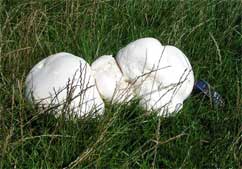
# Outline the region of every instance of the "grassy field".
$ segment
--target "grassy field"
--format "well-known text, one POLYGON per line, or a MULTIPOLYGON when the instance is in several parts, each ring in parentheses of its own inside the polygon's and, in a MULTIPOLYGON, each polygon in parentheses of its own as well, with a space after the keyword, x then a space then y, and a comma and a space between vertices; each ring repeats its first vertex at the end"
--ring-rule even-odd
POLYGON ((100 169, 117 168, 229 168, 242 168, 242 2, 238 0, 229 1, 195 0, 184 1, 166 0, 92 0, 72 0, 3 0, 0 6, 1 13, 0 50, 0 169, 14 168, 96 168, 100 169), (92 119, 88 118, 68 121, 61 118, 57 119, 51 115, 44 114, 34 106, 29 104, 24 98, 24 82, 27 74, 33 65, 43 58, 51 54, 62 51, 69 52, 84 58, 90 63, 96 58, 104 54, 114 54, 128 43, 142 37, 154 37, 158 39, 165 45, 169 44, 177 46, 188 56, 194 69, 196 79, 205 79, 219 91, 226 101, 226 105, 223 109, 213 107, 209 101, 198 95, 191 96, 185 103, 181 112, 173 117, 167 118, 159 118, 154 114, 145 117, 143 110, 137 105, 137 101, 133 101, 130 105, 107 105, 106 111, 103 117, 92 119))

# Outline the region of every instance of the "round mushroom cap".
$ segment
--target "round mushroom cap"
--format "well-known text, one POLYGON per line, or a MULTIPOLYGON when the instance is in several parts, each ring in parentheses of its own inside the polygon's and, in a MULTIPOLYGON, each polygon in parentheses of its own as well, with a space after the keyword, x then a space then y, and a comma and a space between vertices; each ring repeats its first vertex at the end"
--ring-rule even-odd
POLYGON ((97 87, 100 94, 102 98, 110 102, 122 103, 123 102, 130 100, 133 96, 132 90, 130 87, 129 83, 127 83, 124 79, 123 75, 115 60, 112 56, 113 55, 104 55, 95 60, 92 64, 91 67, 94 73, 94 75, 96 82, 97 87))
POLYGON ((98 92, 96 87, 94 78, 91 69, 89 65, 85 60, 81 58, 65 52, 61 52, 50 56, 42 60, 33 67, 27 76, 25 84, 26 88, 25 94, 28 100, 32 102, 37 103, 46 107, 52 105, 60 105, 59 110, 63 108, 65 104, 68 104, 74 115, 79 117, 95 111, 98 114, 102 114, 104 110, 104 104, 98 92))
POLYGON ((128 81, 132 81, 138 79, 136 78, 142 76, 145 74, 150 72, 150 71, 155 69, 160 61, 161 56, 164 49, 164 48, 158 40, 153 38, 142 38, 130 43, 125 47, 118 51, 117 55, 116 56, 116 60, 124 76, 128 81))
POLYGON ((168 115, 178 111, 182 108, 183 102, 191 93, 194 83, 194 76, 193 71, 188 59, 182 51, 177 48, 173 46, 162 46, 160 42, 153 38, 143 38, 132 42, 118 52, 116 59, 127 81, 134 83, 135 91, 136 95, 141 98, 140 105, 149 110, 154 110, 159 112, 158 114, 162 116, 168 115))

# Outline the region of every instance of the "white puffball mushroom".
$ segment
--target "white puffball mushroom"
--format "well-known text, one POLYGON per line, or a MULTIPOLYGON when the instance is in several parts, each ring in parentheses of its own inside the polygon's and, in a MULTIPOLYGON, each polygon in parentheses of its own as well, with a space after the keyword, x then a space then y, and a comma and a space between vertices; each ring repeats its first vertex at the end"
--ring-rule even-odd
POLYGON ((104 104, 98 92, 96 87, 95 82, 92 71, 89 65, 85 60, 81 58, 65 52, 61 52, 50 56, 42 60, 33 67, 27 76, 25 84, 26 85, 26 89, 25 93, 28 100, 35 103, 39 103, 45 107, 52 105, 61 105, 61 107, 68 102, 70 107, 73 112, 75 116, 80 117, 86 115, 92 111, 96 111, 97 114, 102 114, 104 110, 104 104))
POLYGON ((133 81, 137 79, 137 77, 142 76, 146 73, 148 73, 156 68, 162 54, 162 52, 164 48, 158 40, 153 38, 142 38, 130 43, 125 47, 120 50, 119 51, 116 56, 116 60, 120 68, 123 73, 125 78, 129 81, 133 81))
POLYGON ((194 82, 194 78, 193 71, 188 59, 182 51, 177 48, 173 46, 162 46, 160 42, 153 38, 143 38, 132 42, 118 52, 116 59, 126 79, 132 83, 134 83, 135 92, 137 96, 141 98, 141 102, 140 103, 145 109, 158 111, 158 115, 164 116, 169 115, 180 110, 183 106, 183 102, 190 94, 193 88, 194 82))
POLYGON ((111 102, 120 103, 130 100, 133 96, 132 90, 130 85, 124 80, 123 75, 115 60, 112 56, 113 55, 104 55, 95 60, 91 65, 92 70, 93 70, 96 83, 98 90, 103 99, 104 99, 111 102))

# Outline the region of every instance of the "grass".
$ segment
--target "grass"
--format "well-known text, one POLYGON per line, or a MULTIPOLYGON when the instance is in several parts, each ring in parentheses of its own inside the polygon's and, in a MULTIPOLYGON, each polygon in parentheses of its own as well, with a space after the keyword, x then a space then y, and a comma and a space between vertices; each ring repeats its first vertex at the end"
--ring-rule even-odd
POLYGON ((71 1, 65 0, 21 0, 3 0, 1 5, 0 64, 0 168, 7 168, 144 168, 242 168, 242 47, 242 1, 214 1, 210 0, 196 1, 136 0, 118 1, 106 0, 75 0, 71 1), (167 118, 159 118, 154 114, 146 117, 143 110, 137 105, 137 101, 133 101, 130 105, 107 105, 105 116, 95 119, 66 120, 41 113, 34 105, 30 105, 24 98, 24 82, 27 74, 33 65, 43 58, 56 52, 65 51, 83 57, 90 63, 98 57, 105 54, 116 54, 118 50, 130 42, 139 38, 149 36, 154 37, 160 40, 163 45, 168 44, 177 46, 188 56, 194 69, 196 79, 205 79, 219 91, 225 99, 227 105, 222 109, 215 108, 205 99, 197 95, 193 95, 185 102, 184 107, 180 113, 173 117, 167 118))

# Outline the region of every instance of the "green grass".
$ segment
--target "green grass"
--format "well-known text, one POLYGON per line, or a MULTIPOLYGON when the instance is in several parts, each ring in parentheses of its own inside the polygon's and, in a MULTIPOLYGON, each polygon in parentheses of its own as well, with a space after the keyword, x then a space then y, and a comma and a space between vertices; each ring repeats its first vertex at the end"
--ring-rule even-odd
POLYGON ((0 56, 0 168, 63 168, 68 166, 72 168, 202 168, 242 168, 242 45, 242 1, 215 1, 209 0, 205 1, 140 0, 98 0, 94 1, 80 0, 69 1, 65 0, 3 0, 0 6, 1 13, 0 56), (214 108, 207 100, 195 95, 190 97, 185 103, 182 111, 174 117, 166 118, 159 118, 154 114, 146 117, 143 110, 134 101, 128 105, 108 105, 104 116, 96 119, 65 120, 61 118, 56 119, 51 115, 41 114, 35 105, 30 105, 24 98, 24 80, 31 67, 44 57, 57 52, 64 51, 83 57, 90 63, 96 58, 104 54, 116 54, 118 50, 130 42, 139 38, 149 36, 157 38, 165 45, 169 44, 177 46, 188 56, 194 69, 196 79, 206 79, 225 97, 226 105, 223 109, 214 108))

